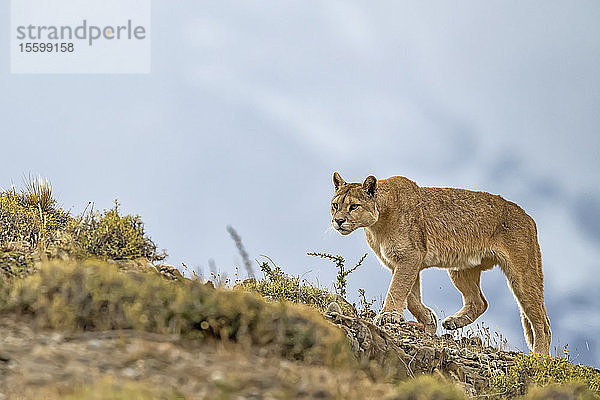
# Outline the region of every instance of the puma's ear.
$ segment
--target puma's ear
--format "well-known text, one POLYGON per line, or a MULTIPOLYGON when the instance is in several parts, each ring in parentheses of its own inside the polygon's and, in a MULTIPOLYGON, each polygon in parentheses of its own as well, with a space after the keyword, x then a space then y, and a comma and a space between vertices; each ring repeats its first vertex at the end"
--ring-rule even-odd
POLYGON ((342 186, 346 185, 346 183, 343 179, 338 172, 334 172, 333 177, 333 181, 335 189, 336 190, 337 190, 342 186))
POLYGON ((368 195, 372 197, 374 197, 376 193, 377 189, 377 179, 373 176, 371 175, 367 177, 363 183, 363 188, 368 195))

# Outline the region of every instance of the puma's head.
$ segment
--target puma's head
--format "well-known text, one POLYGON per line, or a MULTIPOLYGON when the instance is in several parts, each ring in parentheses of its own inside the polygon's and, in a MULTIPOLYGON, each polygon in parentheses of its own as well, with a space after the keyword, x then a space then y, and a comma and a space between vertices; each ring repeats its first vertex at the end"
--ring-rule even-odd
POLYGON ((343 235, 346 235, 358 228, 368 227, 376 223, 379 217, 379 213, 376 206, 377 184, 377 179, 373 176, 368 176, 363 183, 346 183, 336 171, 333 176, 333 181, 335 189, 335 194, 331 202, 332 226, 343 235))

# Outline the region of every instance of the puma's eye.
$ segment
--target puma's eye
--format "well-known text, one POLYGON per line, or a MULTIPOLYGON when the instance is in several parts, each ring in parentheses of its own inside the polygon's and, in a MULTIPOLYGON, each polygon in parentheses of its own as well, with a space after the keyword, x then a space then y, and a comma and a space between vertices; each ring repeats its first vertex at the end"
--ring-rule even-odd
POLYGON ((332 205, 335 211, 336 210, 338 209, 338 204, 336 203, 332 203, 332 205))
POLYGON ((352 204, 351 206, 350 204, 349 210, 352 211, 358 208, 359 206, 359 204, 352 204))

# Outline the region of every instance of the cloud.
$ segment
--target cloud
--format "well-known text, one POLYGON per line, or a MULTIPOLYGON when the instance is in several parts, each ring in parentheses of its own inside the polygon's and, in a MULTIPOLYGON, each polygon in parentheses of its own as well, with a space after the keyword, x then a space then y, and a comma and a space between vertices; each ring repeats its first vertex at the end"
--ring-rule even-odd
POLYGON ((587 192, 578 194, 572 204, 574 216, 587 239, 592 241, 600 246, 600 194, 587 192))

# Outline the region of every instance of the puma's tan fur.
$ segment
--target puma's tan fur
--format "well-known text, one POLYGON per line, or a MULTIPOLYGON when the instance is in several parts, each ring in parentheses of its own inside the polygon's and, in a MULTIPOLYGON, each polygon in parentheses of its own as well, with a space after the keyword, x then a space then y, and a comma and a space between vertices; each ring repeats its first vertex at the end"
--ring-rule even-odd
POLYGON ((451 280, 463 296, 463 309, 441 322, 446 329, 456 329, 471 323, 487 309, 488 304, 480 288, 480 273, 496 265, 500 266, 519 305, 527 343, 536 353, 549 354, 551 333, 543 296, 543 275, 536 226, 532 218, 517 205, 496 195, 461 189, 420 187, 405 177, 394 177, 379 181, 373 176, 367 177, 363 183, 346 183, 336 171, 333 177, 335 192, 331 206, 333 228, 346 235, 358 228, 364 228, 368 243, 379 259, 393 274, 382 312, 377 319, 379 323, 401 316, 406 307, 431 332, 435 332, 437 325, 435 314, 421 301, 420 270, 430 267, 440 267, 448 270, 451 280))

